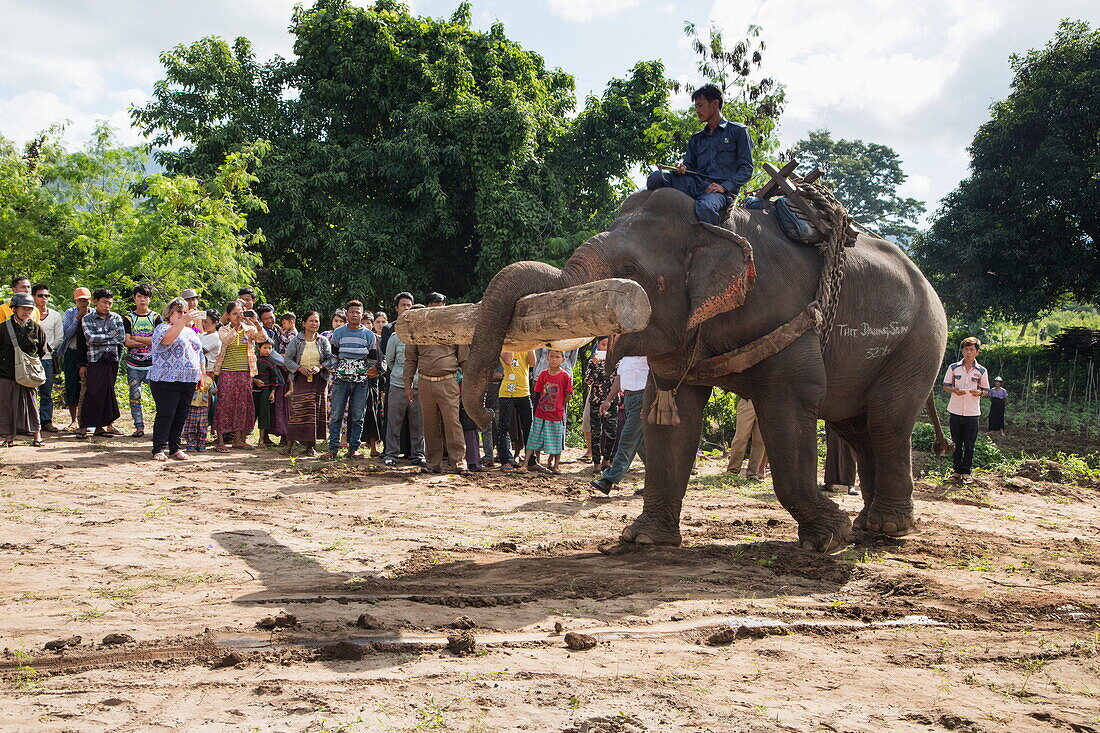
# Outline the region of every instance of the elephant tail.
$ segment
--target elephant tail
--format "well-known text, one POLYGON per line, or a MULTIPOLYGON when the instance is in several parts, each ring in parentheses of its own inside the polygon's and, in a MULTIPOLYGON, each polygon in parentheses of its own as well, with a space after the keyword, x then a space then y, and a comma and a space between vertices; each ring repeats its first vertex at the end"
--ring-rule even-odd
POLYGON ((935 439, 932 448, 933 454, 942 456, 950 454, 954 451, 954 446, 944 435, 941 424, 935 404, 933 394, 930 390, 926 403, 926 408, 935 433, 935 439))

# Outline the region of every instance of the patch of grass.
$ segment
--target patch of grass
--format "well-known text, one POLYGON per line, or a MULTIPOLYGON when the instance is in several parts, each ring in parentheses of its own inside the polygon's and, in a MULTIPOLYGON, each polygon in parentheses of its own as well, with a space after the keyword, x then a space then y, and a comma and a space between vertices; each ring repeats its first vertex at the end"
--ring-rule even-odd
MULTIPOLYGON (((97 609, 93 607, 90 607, 85 610, 78 612, 71 612, 67 614, 71 619, 80 621, 83 620, 93 620, 103 618, 106 616, 106 612, 97 609)), ((86 606, 90 604, 82 604, 86 606)))
POLYGON ((127 585, 116 588, 101 588, 93 589, 92 592, 95 596, 123 605, 135 602, 146 587, 138 585, 127 585))
POLYGON ((113 602, 117 605, 122 606, 137 602, 143 593, 152 590, 159 590, 205 584, 224 579, 224 575, 217 573, 208 572, 204 573, 136 573, 119 575, 122 580, 132 580, 139 579, 143 581, 112 587, 106 586, 92 589, 93 595, 113 602))
POLYGON ((40 673, 29 664, 30 655, 23 651, 14 649, 13 653, 19 663, 15 670, 14 677, 14 681, 17 687, 25 690, 32 689, 36 686, 40 679, 40 673))

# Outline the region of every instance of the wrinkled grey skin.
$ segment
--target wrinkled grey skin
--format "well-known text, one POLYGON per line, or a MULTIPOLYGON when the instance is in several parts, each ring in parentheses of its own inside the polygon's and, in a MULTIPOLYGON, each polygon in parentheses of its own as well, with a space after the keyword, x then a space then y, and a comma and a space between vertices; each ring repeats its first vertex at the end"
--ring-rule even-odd
MULTIPOLYGON (((857 528, 898 537, 914 531, 910 453, 910 434, 937 374, 946 339, 946 319, 940 300, 926 279, 896 245, 861 233, 854 248, 848 248, 839 311, 823 358, 817 333, 809 331, 784 350, 740 374, 718 377, 705 386, 682 385, 675 396, 681 421, 677 426, 645 425, 646 453, 656 457, 646 467, 643 512, 621 534, 626 542, 679 545, 682 502, 700 440, 702 413, 713 385, 753 399, 770 459, 776 496, 797 522, 801 547, 826 552, 848 544, 853 522, 817 488, 816 418, 820 416, 849 441, 857 451, 864 507, 855 521, 857 528)), ((823 260, 813 247, 797 245, 784 236, 770 213, 737 209, 728 225, 753 245, 757 279, 743 304, 708 318, 690 332, 685 326, 694 310, 711 297, 720 297, 733 277, 744 268, 743 251, 718 228, 696 222, 689 197, 669 188, 629 196, 610 229, 580 245, 562 270, 538 262, 518 262, 495 275, 482 300, 472 349, 464 373, 463 401, 468 414, 483 427, 490 420, 483 400, 515 303, 520 297, 608 277, 625 277, 639 282, 650 297, 653 317, 645 331, 621 336, 608 360, 610 369, 624 355, 647 355, 653 374, 646 392, 646 411, 658 388, 673 389, 691 357, 695 329, 699 331, 698 359, 722 354, 757 339, 798 315, 815 297, 823 260)))

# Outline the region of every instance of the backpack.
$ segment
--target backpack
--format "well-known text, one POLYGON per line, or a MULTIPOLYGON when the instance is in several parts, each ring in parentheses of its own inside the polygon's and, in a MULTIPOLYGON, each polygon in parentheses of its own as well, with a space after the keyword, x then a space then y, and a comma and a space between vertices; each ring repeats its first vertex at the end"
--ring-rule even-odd
POLYGON ((10 335, 14 353, 14 371, 15 381, 22 386, 36 388, 45 383, 45 371, 40 358, 36 356, 28 355, 19 345, 14 327, 12 323, 12 317, 5 322, 10 335))
POLYGON ((805 244, 814 244, 823 240, 823 236, 798 208, 785 197, 780 197, 774 203, 774 208, 777 218, 787 236, 793 240, 805 244))

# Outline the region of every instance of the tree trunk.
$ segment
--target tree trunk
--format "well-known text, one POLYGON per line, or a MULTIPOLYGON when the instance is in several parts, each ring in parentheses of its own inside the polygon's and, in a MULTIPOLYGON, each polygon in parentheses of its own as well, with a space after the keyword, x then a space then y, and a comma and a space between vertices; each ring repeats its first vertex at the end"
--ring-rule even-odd
MULTIPOLYGON (((577 348, 595 337, 643 330, 648 323, 650 312, 648 296, 639 284, 631 280, 613 278, 586 283, 558 290, 530 295, 518 300, 504 336, 504 347, 511 351, 525 351, 545 345, 564 350, 577 348)), ((404 343, 419 345, 472 343, 479 310, 479 304, 462 304, 406 311, 396 323, 396 331, 404 343)))

